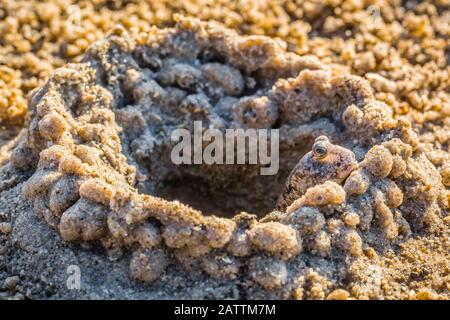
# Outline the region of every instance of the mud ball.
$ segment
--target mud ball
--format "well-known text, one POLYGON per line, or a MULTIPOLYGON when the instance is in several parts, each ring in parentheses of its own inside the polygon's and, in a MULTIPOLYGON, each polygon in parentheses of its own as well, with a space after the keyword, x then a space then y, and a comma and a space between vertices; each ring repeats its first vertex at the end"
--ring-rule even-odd
POLYGON ((139 281, 146 282, 152 282, 161 277, 169 263, 169 261, 166 253, 161 249, 151 250, 148 249, 144 250, 139 250, 134 253, 132 258, 130 262, 130 273, 133 278, 139 281))
POLYGON ((244 89, 245 85, 245 81, 240 71, 237 69, 230 66, 217 63, 208 63, 202 66, 202 70, 207 79, 223 88, 224 94, 232 96, 237 96, 241 94, 244 89))
POLYGON ((354 229, 354 227, 355 229, 360 222, 360 218, 359 215, 355 212, 345 212, 342 217, 342 219, 347 226, 354 229))
POLYGON ((388 149, 380 145, 376 145, 369 150, 363 162, 362 161, 362 166, 368 170, 372 174, 377 177, 383 178, 388 176, 392 169, 393 163, 393 159, 391 154, 388 149))
POLYGON ((101 205, 84 199, 81 199, 62 214, 59 226, 59 230, 62 237, 65 241, 71 241, 80 240, 87 241, 100 239, 107 233, 107 222, 108 210, 101 205))
POLYGON ((327 221, 328 229, 332 235, 332 242, 335 247, 341 251, 354 256, 360 256, 362 253, 362 240, 358 233, 354 230, 346 226, 342 220, 338 219, 331 219, 327 221))
POLYGON ((350 295, 346 290, 340 289, 336 289, 329 294, 326 299, 329 300, 349 300, 347 299, 351 296, 350 295))
POLYGON ((234 116, 236 121, 242 125, 247 128, 270 128, 276 121, 278 117, 278 108, 276 104, 270 99, 266 96, 259 97, 255 96, 251 97, 247 97, 240 99, 234 107, 234 116))
POLYGON ((343 112, 342 116, 342 120, 344 124, 347 128, 355 128, 360 126, 363 120, 364 114, 362 110, 356 106, 357 105, 352 104, 343 112))
MULTIPOLYGON (((305 194, 303 198, 303 204, 313 206, 336 205, 340 204, 345 201, 346 195, 345 191, 341 186, 334 182, 328 181, 322 184, 309 189, 305 194)), ((294 202, 292 206, 296 203, 294 202)))
POLYGON ((207 255, 202 258, 201 265, 204 271, 209 275, 216 278, 225 278, 234 279, 237 277, 241 263, 234 257, 227 254, 221 255, 207 255))
POLYGON ((396 208, 400 206, 403 202, 404 195, 403 194, 402 190, 398 187, 396 183, 390 180, 384 184, 381 189, 383 191, 386 201, 386 205, 391 208, 396 208))
POLYGON ((99 179, 89 179, 81 184, 79 191, 81 196, 90 200, 101 203, 106 206, 109 206, 111 199, 113 195, 113 189, 105 182, 99 179))
POLYGON ((215 248, 221 248, 225 246, 230 240, 233 232, 236 227, 236 222, 226 219, 217 217, 207 217, 206 220, 207 227, 206 234, 206 238, 210 247, 215 248))
POLYGON ((288 273, 286 265, 284 261, 280 260, 270 257, 258 256, 260 257, 254 257, 250 260, 249 267, 249 274, 252 280, 264 288, 268 290, 272 290, 280 288, 286 283, 287 279, 288 273))
POLYGON ((302 207, 294 212, 285 219, 285 222, 292 224, 297 225, 301 235, 305 236, 317 233, 320 230, 324 227, 325 223, 325 219, 323 214, 317 208, 309 207, 302 207))
POLYGON ((383 102, 373 100, 364 105, 363 109, 364 113, 364 121, 367 128, 372 128, 378 131, 388 129, 392 129, 396 126, 396 122, 393 118, 393 112, 391 108, 383 102))
POLYGON ((182 248, 186 246, 199 245, 199 238, 200 228, 190 225, 184 226, 176 224, 170 224, 165 226, 162 232, 162 236, 166 245, 172 248, 182 248))
POLYGON ((55 112, 51 112, 43 118, 39 123, 39 130, 42 136, 50 140, 56 140, 62 136, 64 132, 68 130, 68 126, 66 120, 62 116, 55 112))
POLYGON ((55 183, 50 192, 49 199, 48 208, 56 214, 60 215, 71 206, 79 199, 79 186, 80 182, 78 178, 73 176, 64 176, 55 183))
POLYGON ((356 231, 352 230, 346 230, 341 233, 341 234, 338 241, 338 247, 342 250, 354 256, 360 256, 362 253, 362 240, 360 236, 356 231))
POLYGON ((393 155, 398 155, 403 159, 408 158, 412 156, 412 147, 408 144, 404 143, 403 141, 398 138, 393 138, 393 139, 383 142, 382 145, 388 149, 393 155))
POLYGON ((344 188, 345 192, 349 195, 361 195, 365 193, 368 189, 370 185, 370 179, 367 173, 363 170, 359 169, 360 170, 353 171, 350 175, 346 180, 344 184, 344 188))
POLYGON ((183 63, 176 63, 157 73, 156 78, 159 82, 165 85, 177 85, 183 89, 194 90, 202 78, 202 72, 197 68, 189 64, 183 63))
POLYGON ((393 162, 392 169, 389 176, 394 179, 399 177, 405 173, 406 169, 407 168, 406 163, 400 156, 396 155, 394 156, 393 157, 393 162))
POLYGON ((256 248, 276 255, 285 260, 289 259, 299 254, 302 248, 302 242, 299 235, 296 230, 289 226, 275 222, 269 222, 267 223, 255 224, 248 232, 250 240, 256 248))
POLYGON ((158 227, 154 223, 150 222, 145 222, 133 229, 132 234, 133 240, 137 242, 144 248, 151 248, 157 246, 162 240, 161 233, 158 227))

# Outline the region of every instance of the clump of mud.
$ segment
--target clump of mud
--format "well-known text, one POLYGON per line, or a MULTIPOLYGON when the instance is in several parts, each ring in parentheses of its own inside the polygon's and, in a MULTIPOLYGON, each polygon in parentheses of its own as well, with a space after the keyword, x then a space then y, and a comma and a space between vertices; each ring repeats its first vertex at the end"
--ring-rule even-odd
POLYGON ((395 117, 391 107, 376 99, 369 83, 360 77, 337 71, 309 56, 300 56, 286 50, 287 46, 283 41, 260 36, 242 36, 217 24, 179 17, 176 28, 129 33, 116 27, 108 37, 89 48, 82 61, 57 70, 31 98, 25 131, 13 149, 10 160, 2 169, 2 177, 22 176, 22 199, 32 203, 32 212, 56 230, 64 241, 104 248, 110 260, 120 265, 127 261, 131 282, 160 283, 172 266, 180 266, 179 274, 203 273, 208 278, 222 279, 239 286, 239 297, 311 298, 386 298, 449 297, 448 269, 442 268, 432 275, 421 275, 418 287, 405 290, 410 279, 385 281, 393 276, 386 264, 395 262, 389 252, 399 249, 412 238, 422 236, 443 246, 441 263, 449 262, 444 240, 448 238, 449 196, 438 168, 428 159, 439 151, 420 142, 407 118, 395 117), (201 120, 206 128, 276 128, 280 130, 280 172, 273 176, 260 176, 260 166, 220 165, 174 165, 170 159, 172 147, 171 132, 179 127, 193 131, 194 120, 201 120), (313 173, 307 178, 313 182, 287 210, 273 211, 290 171, 311 148, 316 138, 324 135, 338 147, 354 154, 356 165, 346 178, 339 181, 320 179, 313 173))

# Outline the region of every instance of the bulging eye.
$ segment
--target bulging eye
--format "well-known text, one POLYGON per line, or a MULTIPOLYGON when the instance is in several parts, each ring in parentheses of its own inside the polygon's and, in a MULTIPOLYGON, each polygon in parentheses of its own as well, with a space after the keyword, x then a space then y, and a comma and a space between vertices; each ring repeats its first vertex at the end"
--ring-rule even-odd
POLYGON ((314 144, 312 148, 313 154, 316 158, 321 159, 325 157, 327 155, 328 151, 326 144, 322 141, 319 141, 314 144))

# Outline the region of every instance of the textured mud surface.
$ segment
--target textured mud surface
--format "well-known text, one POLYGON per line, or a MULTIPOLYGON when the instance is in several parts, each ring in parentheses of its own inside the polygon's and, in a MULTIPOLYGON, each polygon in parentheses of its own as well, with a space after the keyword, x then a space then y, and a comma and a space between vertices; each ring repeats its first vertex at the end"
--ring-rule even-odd
MULTIPOLYGON (((9 213, 11 244, 25 251, 56 250, 56 255, 39 254, 56 269, 61 265, 77 264, 89 274, 85 291, 68 291, 65 287, 65 269, 43 271, 40 290, 26 281, 25 294, 33 296, 35 290, 56 297, 69 295, 109 297, 170 297, 177 278, 193 274, 205 280, 205 290, 197 292, 187 284, 178 294, 183 296, 258 298, 387 298, 448 297, 448 194, 438 168, 428 159, 440 151, 420 142, 407 119, 394 117, 392 108, 376 99, 368 82, 359 77, 336 71, 312 57, 303 57, 286 51, 284 42, 260 36, 243 37, 214 23, 203 23, 197 20, 181 19, 175 29, 156 29, 130 35, 121 28, 115 28, 110 35, 90 48, 81 62, 56 70, 45 85, 31 96, 25 130, 17 140, 8 162, 2 168, 3 181, 13 180, 2 194, 19 197, 21 204, 12 210, 10 200, 4 203, 9 213), (275 176, 260 176, 258 166, 174 166, 170 160, 170 134, 176 127, 192 130, 193 120, 202 120, 208 128, 280 128, 280 173, 275 176), (406 268, 402 263, 417 237, 426 237, 436 255, 428 264, 444 265, 428 273, 413 275, 413 268, 407 280, 385 280, 396 275, 385 264, 406 268), (324 146, 319 159, 301 160, 297 168, 309 172, 292 185, 307 184, 308 188, 296 193, 296 200, 273 211, 289 173, 310 149, 315 157, 324 146), (84 260, 95 259, 108 281, 95 290, 93 262, 84 260), (205 192, 210 194, 197 199, 193 195, 205 192), (181 202, 169 200, 189 195, 181 202), (44 230, 31 233, 35 225, 44 230)), ((12 253, 5 263, 11 268, 39 262, 23 262, 29 255, 12 253)), ((37 276, 35 271, 22 277, 37 276)), ((403 269, 399 276, 408 276, 403 269)))
POLYGON ((142 21, 172 26, 170 11, 176 8, 186 13, 196 7, 162 3, 159 8, 147 9, 148 4, 98 3, 102 10, 94 19, 91 2, 80 2, 83 22, 70 32, 60 33, 68 25, 47 24, 68 6, 47 2, 28 11, 25 1, 4 2, 2 28, 8 35, 3 38, 1 80, 5 105, 0 104, 0 115, 9 127, 1 130, 0 144, 0 297, 29 298, 264 298, 324 299, 367 298, 433 299, 450 297, 448 109, 448 3, 383 5, 381 27, 373 28, 362 22, 368 19, 367 4, 309 4, 294 6, 288 2, 269 7, 255 6, 255 11, 242 10, 242 5, 225 3, 217 12, 208 8, 195 15, 217 20, 244 33, 275 35, 287 41, 256 36, 242 37, 217 25, 182 18, 175 29, 157 29, 142 21), (174 128, 192 129, 193 120, 202 120, 206 128, 280 128, 280 173, 275 176, 259 176, 259 166, 174 166, 170 160, 170 134, 174 128), (80 266, 82 290, 67 290, 68 266, 80 266), (79 58, 89 43, 100 38, 118 20, 131 32, 118 27, 79 58), (28 91, 30 100, 26 127, 20 134, 9 126, 23 121, 28 91), (82 60, 55 71, 45 83, 53 68, 63 65, 65 60, 82 60), (42 39, 31 31, 38 27, 42 39), (322 19, 314 24, 314 12, 322 19), (290 194, 288 204, 281 195, 290 194))

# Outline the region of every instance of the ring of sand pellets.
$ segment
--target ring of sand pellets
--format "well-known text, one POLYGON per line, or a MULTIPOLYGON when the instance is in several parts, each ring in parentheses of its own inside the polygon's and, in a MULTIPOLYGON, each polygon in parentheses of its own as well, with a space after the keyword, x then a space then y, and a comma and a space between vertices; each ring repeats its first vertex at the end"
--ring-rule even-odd
POLYGON ((330 283, 330 276, 322 273, 313 261, 330 264, 364 255, 365 249, 402 241, 412 234, 438 232, 448 211, 448 192, 437 169, 427 158, 408 120, 394 118, 391 108, 374 98, 371 88, 363 78, 346 74, 335 74, 317 60, 287 52, 284 42, 261 36, 241 36, 216 24, 181 17, 172 29, 152 28, 150 32, 129 34, 117 26, 106 39, 93 44, 81 62, 56 70, 45 85, 34 94, 30 101, 25 135, 13 152, 10 165, 19 170, 31 170, 33 174, 23 187, 23 196, 33 202, 35 213, 57 230, 65 241, 100 241, 112 259, 121 259, 124 252, 131 252, 130 273, 133 278, 145 282, 155 281, 163 274, 167 266, 176 262, 187 270, 199 268, 213 277, 248 280, 269 291, 283 291, 286 297, 326 297, 337 284, 330 283), (172 147, 171 132, 178 128, 192 129, 194 120, 202 120, 206 128, 280 128, 280 171, 278 175, 261 178, 258 166, 176 166, 169 160, 172 147), (327 135, 332 141, 353 151, 359 164, 342 185, 329 181, 311 188, 286 212, 271 211, 289 172, 318 135, 327 135), (211 194, 197 202, 191 199, 192 194, 207 190, 211 194), (186 193, 189 199, 183 202, 171 199, 183 198, 186 193), (287 271, 295 263, 295 272, 287 271))

